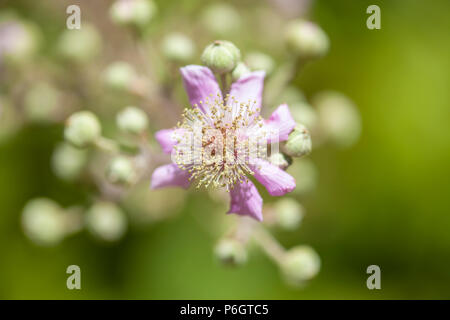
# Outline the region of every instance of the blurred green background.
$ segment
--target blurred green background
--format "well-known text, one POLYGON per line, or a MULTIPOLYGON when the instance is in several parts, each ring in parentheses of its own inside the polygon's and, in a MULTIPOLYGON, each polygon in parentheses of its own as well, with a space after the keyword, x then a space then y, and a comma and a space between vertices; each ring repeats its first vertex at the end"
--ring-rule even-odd
MULTIPOLYGON (((172 219, 143 228, 135 228, 117 245, 105 246, 92 241, 84 234, 73 237, 54 248, 41 248, 32 244, 22 233, 19 217, 24 204, 32 196, 49 196, 64 205, 85 201, 87 195, 78 186, 62 182, 53 175, 49 166, 52 149, 62 136, 62 126, 27 126, 0 145, 0 299, 32 298, 81 299, 98 298, 155 299, 404 299, 450 298, 450 129, 450 62, 449 19, 450 1, 375 1, 381 8, 381 30, 368 30, 366 9, 374 1, 316 1, 311 8, 311 18, 327 32, 331 41, 331 50, 325 58, 308 66, 294 81, 308 97, 322 89, 340 90, 353 99, 361 112, 363 127, 361 139, 354 147, 344 150, 328 147, 315 150, 311 156, 319 168, 319 181, 315 192, 299 198, 308 211, 299 231, 276 235, 287 248, 302 242, 313 246, 322 258, 321 273, 303 289, 291 289, 281 281, 278 269, 259 251, 252 252, 248 264, 240 269, 224 269, 214 259, 212 249, 214 241, 199 225, 191 213, 212 211, 213 203, 192 192, 180 215, 172 219), (81 266, 82 290, 67 291, 65 270, 70 263, 81 266), (368 290, 366 269, 371 263, 381 267, 381 290, 368 290)), ((39 24, 50 38, 65 26, 65 11, 55 17, 44 9, 40 11, 29 1, 3 1, 0 8, 12 9, 39 24)), ((162 18, 173 19, 175 31, 178 16, 191 17, 209 1, 156 1, 162 18)), ((253 1, 234 1, 237 7, 251 8, 253 1)), ((101 11, 87 14, 95 24, 95 17, 107 14, 101 11)), ((246 44, 231 38, 244 50, 246 44)), ((266 52, 270 53, 271 44, 266 42, 266 52)), ((83 1, 73 1, 80 4, 83 13, 83 1)))

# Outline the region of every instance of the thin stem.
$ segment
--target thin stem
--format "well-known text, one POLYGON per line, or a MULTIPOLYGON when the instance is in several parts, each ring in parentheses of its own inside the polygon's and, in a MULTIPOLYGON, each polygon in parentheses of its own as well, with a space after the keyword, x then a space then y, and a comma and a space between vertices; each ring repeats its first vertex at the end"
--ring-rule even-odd
POLYGON ((254 234, 254 238, 257 243, 263 250, 267 255, 267 256, 273 260, 278 264, 281 264, 283 260, 285 254, 285 250, 279 243, 263 226, 259 226, 254 234))
POLYGON ((99 149, 107 152, 118 153, 119 153, 120 149, 119 145, 113 140, 104 137, 100 137, 95 141, 94 145, 99 149))

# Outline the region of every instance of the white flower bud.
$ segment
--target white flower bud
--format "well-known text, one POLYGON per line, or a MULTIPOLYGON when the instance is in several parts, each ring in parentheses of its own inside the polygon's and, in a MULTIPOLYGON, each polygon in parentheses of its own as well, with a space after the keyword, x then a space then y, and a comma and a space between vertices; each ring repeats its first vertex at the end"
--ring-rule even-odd
POLYGON ((295 200, 291 198, 283 198, 283 199, 276 201, 273 207, 274 211, 275 222, 277 226, 283 229, 291 231, 296 229, 299 227, 304 215, 304 210, 300 203, 295 200))
POLYGON ((214 251, 217 258, 220 262, 226 265, 237 266, 243 265, 247 260, 247 251, 245 247, 242 242, 235 239, 229 238, 225 238, 220 240, 216 246, 214 251))
POLYGON ((206 47, 201 57, 202 62, 207 66, 214 72, 219 74, 223 74, 232 71, 236 66, 240 60, 240 52, 238 48, 232 43, 228 41, 222 40, 216 40, 211 44, 206 47))
POLYGON ((131 160, 127 158, 123 157, 116 157, 111 161, 107 170, 107 177, 110 182, 116 184, 130 184, 135 181, 136 177, 136 171, 134 166, 131 160))
POLYGON ((24 100, 24 110, 26 114, 31 121, 42 122, 48 122, 55 118, 56 114, 58 111, 60 100, 60 94, 55 88, 51 86, 47 83, 38 83, 31 87, 25 95, 24 100))
POLYGON ((111 64, 104 70, 103 77, 104 81, 106 85, 113 89, 120 90, 127 90, 138 76, 135 70, 128 62, 119 61, 111 64))
POLYGON ((314 108, 309 104, 305 101, 301 101, 289 104, 289 108, 294 120, 298 123, 304 124, 307 128, 313 129, 317 127, 318 121, 318 116, 314 108))
POLYGON ((319 119, 321 132, 329 139, 337 145, 341 147, 348 147, 354 144, 359 138, 361 131, 361 121, 359 112, 353 102, 344 95, 340 93, 331 91, 327 91, 316 95, 313 99, 313 105, 317 108, 319 119))
POLYGON ((101 37, 95 27, 84 23, 81 29, 65 30, 61 35, 58 41, 57 48, 61 56, 68 60, 80 63, 86 62, 97 56, 101 50, 101 37))
POLYGON ((283 147, 284 151, 289 155, 293 157, 301 157, 305 155, 310 153, 312 149, 312 143, 310 134, 306 127, 300 124, 299 123, 289 135, 288 139, 283 147))
POLYGON ((77 147, 85 147, 93 143, 100 137, 101 131, 101 126, 96 116, 92 112, 88 111, 80 111, 73 114, 67 119, 64 134, 65 139, 72 144, 77 147))
POLYGON ((87 151, 74 147, 67 143, 60 143, 54 151, 52 157, 52 168, 54 173, 59 177, 65 180, 72 180, 80 174, 87 162, 87 151))
POLYGON ((302 59, 312 59, 321 57, 328 52, 329 44, 329 39, 325 32, 317 25, 311 22, 302 20, 295 20, 288 24, 285 31, 285 40, 288 47, 292 52, 302 59))
POLYGON ((296 187, 292 193, 299 194, 303 194, 312 191, 316 187, 318 178, 318 170, 316 166, 313 161, 307 158, 303 158, 299 159, 296 159, 290 167, 286 171, 295 178, 296 182, 296 187))
POLYGON ((118 127, 125 132, 136 134, 142 133, 143 131, 147 129, 148 125, 148 119, 146 113, 142 110, 136 107, 132 106, 128 106, 117 114, 116 120, 118 127))
POLYGON ((275 165, 284 170, 287 169, 292 162, 292 158, 285 154, 281 153, 272 153, 269 158, 269 162, 275 165))
POLYGON ((111 242, 119 240, 124 234, 127 228, 127 220, 125 215, 119 207, 113 203, 109 202, 97 202, 86 212, 86 226, 91 233, 98 238, 104 241, 111 242))
POLYGON ((22 224, 25 234, 34 242, 39 245, 48 246, 54 245, 58 243, 63 239, 65 232, 64 222, 62 216, 62 210, 58 204, 52 200, 45 198, 37 198, 29 201, 23 209, 22 218, 22 224))
POLYGON ((202 23, 206 29, 219 36, 227 35, 234 32, 238 32, 241 27, 241 18, 238 11, 232 6, 228 4, 222 2, 222 3, 213 4, 209 6, 202 12, 201 19, 202 23))
POLYGON ((180 33, 171 33, 164 38, 162 45, 162 49, 163 53, 167 59, 172 61, 179 62, 185 62, 190 61, 193 57, 195 53, 195 46, 192 40, 186 36, 180 33))
POLYGON ((132 25, 142 27, 148 24, 157 13, 157 8, 155 4, 152 0, 118 0, 113 3, 110 9, 110 16, 113 22, 122 25, 130 26, 132 25))
POLYGON ((267 75, 271 74, 275 67, 275 63, 273 59, 268 55, 261 52, 252 52, 248 54, 247 53, 245 60, 245 61, 251 70, 263 70, 265 71, 267 75))
POLYGON ((287 282, 292 285, 304 285, 306 281, 310 280, 317 275, 320 269, 321 263, 320 258, 314 249, 310 247, 305 245, 301 245, 291 249, 286 252, 280 267, 283 274, 287 282))
POLYGON ((232 72, 232 78, 234 82, 243 76, 250 73, 251 72, 250 70, 244 63, 240 62, 239 62, 232 72))

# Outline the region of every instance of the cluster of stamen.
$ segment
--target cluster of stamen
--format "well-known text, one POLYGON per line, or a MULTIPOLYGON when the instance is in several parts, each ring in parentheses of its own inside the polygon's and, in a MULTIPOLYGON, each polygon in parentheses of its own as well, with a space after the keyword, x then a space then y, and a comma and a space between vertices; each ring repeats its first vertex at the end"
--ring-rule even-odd
POLYGON ((215 98, 212 94, 199 104, 204 108, 195 105, 191 108, 186 108, 183 113, 183 120, 176 125, 179 129, 174 139, 178 142, 174 148, 173 159, 180 168, 190 173, 190 180, 197 180, 197 189, 202 186, 215 188, 224 187, 229 191, 239 182, 247 181, 247 176, 255 173, 249 168, 249 160, 267 152, 267 143, 260 143, 267 134, 263 129, 263 120, 259 115, 259 110, 256 106, 256 101, 238 102, 234 97, 227 95, 223 100, 219 93, 215 98), (208 110, 207 114, 201 110, 208 110))

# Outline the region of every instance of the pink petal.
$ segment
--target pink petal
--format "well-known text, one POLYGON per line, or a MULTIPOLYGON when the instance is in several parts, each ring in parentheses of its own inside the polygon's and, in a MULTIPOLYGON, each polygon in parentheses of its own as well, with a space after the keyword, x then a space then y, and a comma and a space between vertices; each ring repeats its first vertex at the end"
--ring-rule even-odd
POLYGON ((238 103, 250 103, 252 107, 250 111, 255 111, 253 118, 260 114, 255 109, 261 109, 262 102, 262 98, 264 83, 265 71, 256 71, 243 76, 240 78, 231 85, 229 104, 234 97, 238 103))
POLYGON ((164 129, 159 131, 155 133, 155 137, 158 142, 162 148, 163 152, 167 154, 170 154, 173 148, 177 143, 176 138, 176 134, 180 132, 182 130, 178 128, 173 128, 171 129, 164 129))
POLYGON ((186 170, 182 170, 175 164, 168 164, 156 168, 152 174, 151 183, 151 189, 156 189, 164 187, 179 186, 186 189, 189 187, 190 183, 189 178, 189 174, 186 170))
POLYGON ((276 139, 278 136, 279 142, 287 140, 289 133, 293 130, 296 125, 296 123, 291 114, 287 105, 286 104, 282 104, 273 112, 269 119, 265 121, 266 126, 264 127, 274 134, 269 134, 268 142, 270 143, 272 139, 276 139))
POLYGON ((211 101, 217 99, 222 100, 221 90, 216 80, 214 75, 210 69, 206 67, 195 65, 188 65, 180 69, 185 89, 187 93, 192 106, 197 105, 205 114, 209 114, 209 108, 205 101, 208 96, 211 101), (199 104, 201 100, 204 104, 199 104))
POLYGON ((254 171, 254 176, 261 184, 265 186, 270 195, 275 196, 281 196, 285 194, 294 190, 296 186, 295 179, 290 175, 278 167, 272 164, 267 161, 260 159, 253 159, 252 163, 248 166, 254 171))
POLYGON ((256 188, 254 184, 250 181, 244 181, 241 183, 236 183, 233 188, 230 192, 231 200, 231 204, 228 213, 234 213, 240 215, 246 215, 251 217, 259 221, 263 221, 262 211, 262 207, 263 201, 256 188))

